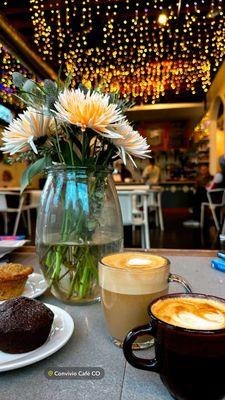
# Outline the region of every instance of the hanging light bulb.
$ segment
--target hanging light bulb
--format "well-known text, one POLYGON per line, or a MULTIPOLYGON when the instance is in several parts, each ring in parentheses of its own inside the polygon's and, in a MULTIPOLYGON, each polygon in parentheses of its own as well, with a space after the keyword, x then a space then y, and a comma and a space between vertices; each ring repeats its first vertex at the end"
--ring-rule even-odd
POLYGON ((158 22, 159 24, 165 26, 168 20, 168 19, 167 15, 164 13, 160 13, 162 14, 159 14, 158 18, 158 22))

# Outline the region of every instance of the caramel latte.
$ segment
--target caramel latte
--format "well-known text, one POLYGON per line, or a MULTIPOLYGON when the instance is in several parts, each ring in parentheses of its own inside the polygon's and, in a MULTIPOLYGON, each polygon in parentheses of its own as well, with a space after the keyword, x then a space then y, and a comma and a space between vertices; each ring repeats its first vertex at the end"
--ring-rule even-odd
MULTIPOLYGON (((149 320, 147 312, 147 308, 150 302, 159 297, 168 293, 169 261, 165 258, 147 253, 130 252, 109 255, 104 257, 99 264, 99 281, 101 289, 102 305, 107 327, 111 336, 118 345, 122 343, 128 331, 135 326, 146 324, 149 320)), ((146 341, 146 337, 140 339, 140 343, 146 341)))
POLYGON ((168 298, 164 300, 162 299, 153 304, 151 311, 158 319, 178 327, 197 330, 212 330, 225 329, 225 303, 218 300, 196 297, 197 298, 191 297, 177 297, 172 298, 168 298))

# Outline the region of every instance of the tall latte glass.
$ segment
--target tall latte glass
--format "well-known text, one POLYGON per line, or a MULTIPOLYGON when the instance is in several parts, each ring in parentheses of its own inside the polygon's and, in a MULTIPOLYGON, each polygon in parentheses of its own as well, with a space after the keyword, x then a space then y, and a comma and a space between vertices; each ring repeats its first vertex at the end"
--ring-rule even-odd
MULTIPOLYGON (((99 264, 99 282, 101 289, 102 306, 108 331, 114 343, 121 347, 127 332, 135 326, 146 324, 148 320, 147 308, 150 302, 159 297, 168 293, 168 285, 171 280, 182 284, 187 292, 191 291, 189 284, 184 279, 177 275, 170 274, 170 262, 166 258, 148 253, 130 252, 125 252, 108 255, 104 257, 99 264)), ((141 338, 132 347, 138 349, 149 347, 152 343, 152 339, 146 336, 141 338)))

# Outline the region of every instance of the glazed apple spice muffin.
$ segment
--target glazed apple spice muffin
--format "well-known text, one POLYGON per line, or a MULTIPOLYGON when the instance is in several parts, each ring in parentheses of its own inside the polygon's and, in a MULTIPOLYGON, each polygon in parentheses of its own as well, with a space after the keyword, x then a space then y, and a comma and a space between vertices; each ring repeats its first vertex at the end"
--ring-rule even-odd
POLYGON ((8 353, 22 353, 34 350, 45 343, 50 333, 54 317, 53 312, 44 304, 37 300, 24 297, 19 297, 14 299, 8 300, 1 304, 0 305, 0 351, 8 353))
POLYGON ((33 268, 29 266, 24 266, 20 264, 7 263, 0 265, 0 300, 5 300, 13 298, 20 296, 23 292, 25 285, 29 275, 33 272, 33 268))

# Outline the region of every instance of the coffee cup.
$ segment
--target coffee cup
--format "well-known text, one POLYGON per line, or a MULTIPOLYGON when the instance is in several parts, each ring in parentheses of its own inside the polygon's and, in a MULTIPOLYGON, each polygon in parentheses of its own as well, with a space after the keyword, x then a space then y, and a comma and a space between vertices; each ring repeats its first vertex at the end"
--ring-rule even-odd
MULTIPOLYGON (((128 331, 135 326, 146 324, 148 320, 147 308, 150 302, 159 297, 168 293, 169 282, 177 282, 181 284, 188 293, 192 290, 189 285, 182 277, 170 273, 170 261, 164 257, 152 254, 148 252, 124 252, 105 256, 99 263, 99 283, 101 290, 101 301, 107 329, 113 342, 118 346, 122 347, 123 341, 128 331)), ((139 349, 148 347, 153 344, 153 340, 146 336, 141 338, 133 347, 139 349)))
POLYGON ((225 394, 225 381, 224 377, 225 365, 225 300, 217 297, 199 294, 192 294, 177 294, 167 295, 153 301, 149 307, 150 322, 147 325, 136 328, 130 331, 124 341, 123 349, 125 357, 130 364, 136 368, 155 372, 159 373, 162 381, 172 396, 178 400, 216 400, 223 399, 225 394), (135 340, 146 334, 153 336, 155 340, 155 358, 150 360, 139 358, 133 354, 132 347, 135 340))

